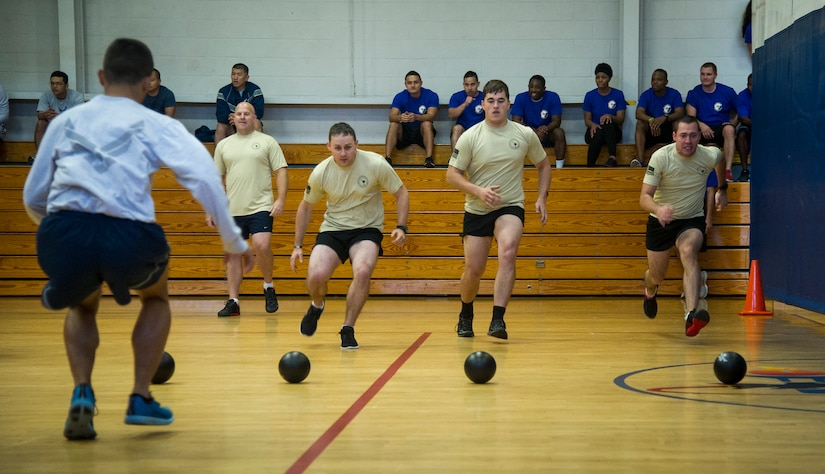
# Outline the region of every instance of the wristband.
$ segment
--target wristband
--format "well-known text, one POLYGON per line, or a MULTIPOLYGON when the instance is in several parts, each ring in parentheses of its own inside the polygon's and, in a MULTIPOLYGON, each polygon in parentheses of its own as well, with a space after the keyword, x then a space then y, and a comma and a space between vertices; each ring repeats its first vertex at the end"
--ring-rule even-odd
POLYGON ((408 233, 408 229, 407 226, 403 225, 397 225, 396 228, 401 230, 406 234, 408 233))
POLYGON ((655 120, 654 117, 650 117, 648 120, 649 123, 651 123, 655 120))
POLYGON ((726 191, 728 188, 728 184, 726 180, 725 182, 719 185, 718 189, 724 191, 726 191))
POLYGON ((297 249, 302 249, 302 246, 300 245, 296 245, 292 248, 297 249))

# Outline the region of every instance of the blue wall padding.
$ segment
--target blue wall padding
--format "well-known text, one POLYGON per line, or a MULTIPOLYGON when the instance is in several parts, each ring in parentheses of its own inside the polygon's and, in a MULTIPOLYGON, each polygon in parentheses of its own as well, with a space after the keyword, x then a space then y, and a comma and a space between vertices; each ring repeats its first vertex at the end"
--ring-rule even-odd
POLYGON ((825 7, 802 17, 785 30, 768 39, 754 54, 752 163, 751 170, 751 258, 759 261, 764 297, 825 313, 825 7))

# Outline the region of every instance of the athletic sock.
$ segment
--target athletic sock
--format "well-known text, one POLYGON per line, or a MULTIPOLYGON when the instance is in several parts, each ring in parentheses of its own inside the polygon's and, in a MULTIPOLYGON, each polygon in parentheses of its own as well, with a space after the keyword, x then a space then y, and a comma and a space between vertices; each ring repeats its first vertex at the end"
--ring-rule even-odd
POLYGON ((459 316, 462 318, 466 318, 471 319, 473 318, 474 312, 473 302, 466 303, 462 301, 462 306, 461 311, 459 316))
POLYGON ((492 320, 501 319, 503 320, 506 309, 505 307, 497 306, 493 306, 492 315, 492 320))

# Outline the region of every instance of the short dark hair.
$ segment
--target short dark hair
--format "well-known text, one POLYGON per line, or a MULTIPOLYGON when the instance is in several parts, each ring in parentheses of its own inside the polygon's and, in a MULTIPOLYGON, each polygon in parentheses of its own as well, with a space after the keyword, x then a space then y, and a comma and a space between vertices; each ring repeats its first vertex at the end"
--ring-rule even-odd
POLYGON ((419 73, 414 70, 410 70, 405 76, 405 81, 406 79, 406 78, 412 75, 413 76, 417 76, 420 80, 421 78, 421 77, 419 73))
POLYGON ((346 136, 352 136, 354 140, 358 141, 357 140, 356 134, 353 128, 348 124, 344 122, 339 122, 332 125, 329 131, 329 137, 330 141, 333 136, 341 135, 346 136))
POLYGON ((249 74, 249 70, 248 66, 243 63, 237 63, 232 66, 232 69, 240 69, 244 71, 244 73, 248 75, 249 74))
POLYGON ((161 79, 161 75, 160 71, 156 68, 153 68, 153 71, 157 74, 159 82, 161 79))
POLYGON ((605 63, 600 63, 595 67, 594 74, 595 75, 601 72, 605 74, 610 78, 612 79, 613 75, 613 71, 611 66, 609 64, 605 63))
POLYGON ((67 84, 69 83, 69 79, 68 76, 65 72, 57 70, 51 73, 50 78, 53 77, 59 77, 67 84))
POLYGON ((678 128, 680 123, 688 124, 696 124, 698 129, 699 125, 698 126, 699 121, 694 117, 689 115, 685 115, 676 121, 673 128, 674 134, 678 128))
POLYGON ((501 80, 494 79, 488 81, 483 88, 483 92, 485 96, 491 94, 503 92, 509 101, 509 89, 506 83, 501 80))
POLYGON ((667 80, 668 79, 668 75, 667 71, 661 68, 658 68, 653 71, 653 74, 659 72, 663 74, 665 79, 667 80))
POLYGON ((124 38, 118 38, 111 43, 105 53, 103 63, 103 71, 105 80, 111 84, 119 84, 134 85, 150 76, 154 67, 152 53, 144 43, 136 39, 124 38))
POLYGON ((534 81, 536 81, 540 82, 541 86, 544 87, 546 86, 545 78, 541 75, 536 74, 532 76, 528 82, 528 84, 534 81))
POLYGON ((473 78, 477 81, 479 80, 477 75, 475 71, 470 70, 468 71, 467 71, 463 77, 464 79, 472 77, 473 78))
POLYGON ((714 62, 705 62, 700 68, 700 69, 707 68, 712 68, 714 74, 718 74, 717 67, 714 62))

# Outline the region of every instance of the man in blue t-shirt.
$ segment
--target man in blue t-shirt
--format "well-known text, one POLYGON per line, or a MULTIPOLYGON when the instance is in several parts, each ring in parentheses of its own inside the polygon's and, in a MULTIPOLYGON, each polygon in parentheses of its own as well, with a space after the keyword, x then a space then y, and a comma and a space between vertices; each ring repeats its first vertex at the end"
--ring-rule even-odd
POLYGON ((161 85, 161 76, 159 70, 155 68, 150 78, 149 85, 147 93, 142 102, 143 105, 157 112, 173 118, 176 110, 176 100, 173 92, 169 89, 161 85))
POLYGON ((467 71, 464 76, 463 81, 463 90, 456 92, 451 96, 448 107, 448 115, 451 120, 457 120, 451 131, 451 149, 455 149, 455 144, 462 133, 474 125, 482 121, 485 117, 482 105, 483 95, 478 89, 479 85, 479 80, 477 74, 473 71, 467 71))
POLYGON ((731 170, 735 146, 735 128, 737 124, 737 94, 731 87, 716 82, 717 68, 713 62, 705 62, 700 69, 700 83, 688 93, 686 103, 686 114, 698 119, 702 136, 701 144, 722 147, 726 165, 726 181, 733 181, 731 170))
POLYGON ((232 66, 231 77, 231 83, 225 86, 218 91, 216 102, 216 113, 217 123, 214 140, 215 145, 224 138, 234 133, 234 118, 235 106, 241 102, 249 102, 254 106, 256 118, 255 130, 262 132, 262 125, 261 120, 264 114, 264 97, 260 88, 255 84, 249 81, 249 69, 244 63, 237 63, 232 66))
POLYGON ((565 132, 561 127, 562 105, 559 95, 554 92, 546 90, 545 78, 540 75, 533 75, 528 83, 528 91, 520 93, 516 96, 512 109, 512 120, 531 128, 537 135, 544 147, 553 147, 556 155, 556 167, 562 169, 566 153, 566 139, 565 132))
POLYGON ((739 182, 745 182, 749 181, 749 172, 748 168, 751 140, 751 121, 752 99, 752 73, 747 77, 747 87, 738 94, 737 112, 739 121, 736 134, 736 147, 739 154, 742 167, 742 171, 738 179, 739 182))
POLYGON ((389 126, 386 141, 386 150, 385 159, 392 165, 391 153, 394 148, 403 149, 413 144, 417 144, 425 149, 425 168, 435 168, 433 157, 435 131, 434 124, 439 105, 439 99, 436 93, 423 87, 420 75, 415 71, 409 71, 405 77, 405 90, 395 95, 391 105, 389 116, 389 126))
POLYGON ((667 72, 663 69, 655 69, 651 77, 651 87, 642 93, 639 99, 636 110, 636 118, 637 122, 635 134, 636 148, 636 157, 631 162, 631 167, 641 167, 658 148, 673 142, 672 134, 673 130, 672 125, 675 121, 685 115, 684 105, 681 94, 676 90, 667 86, 668 82, 667 72))

